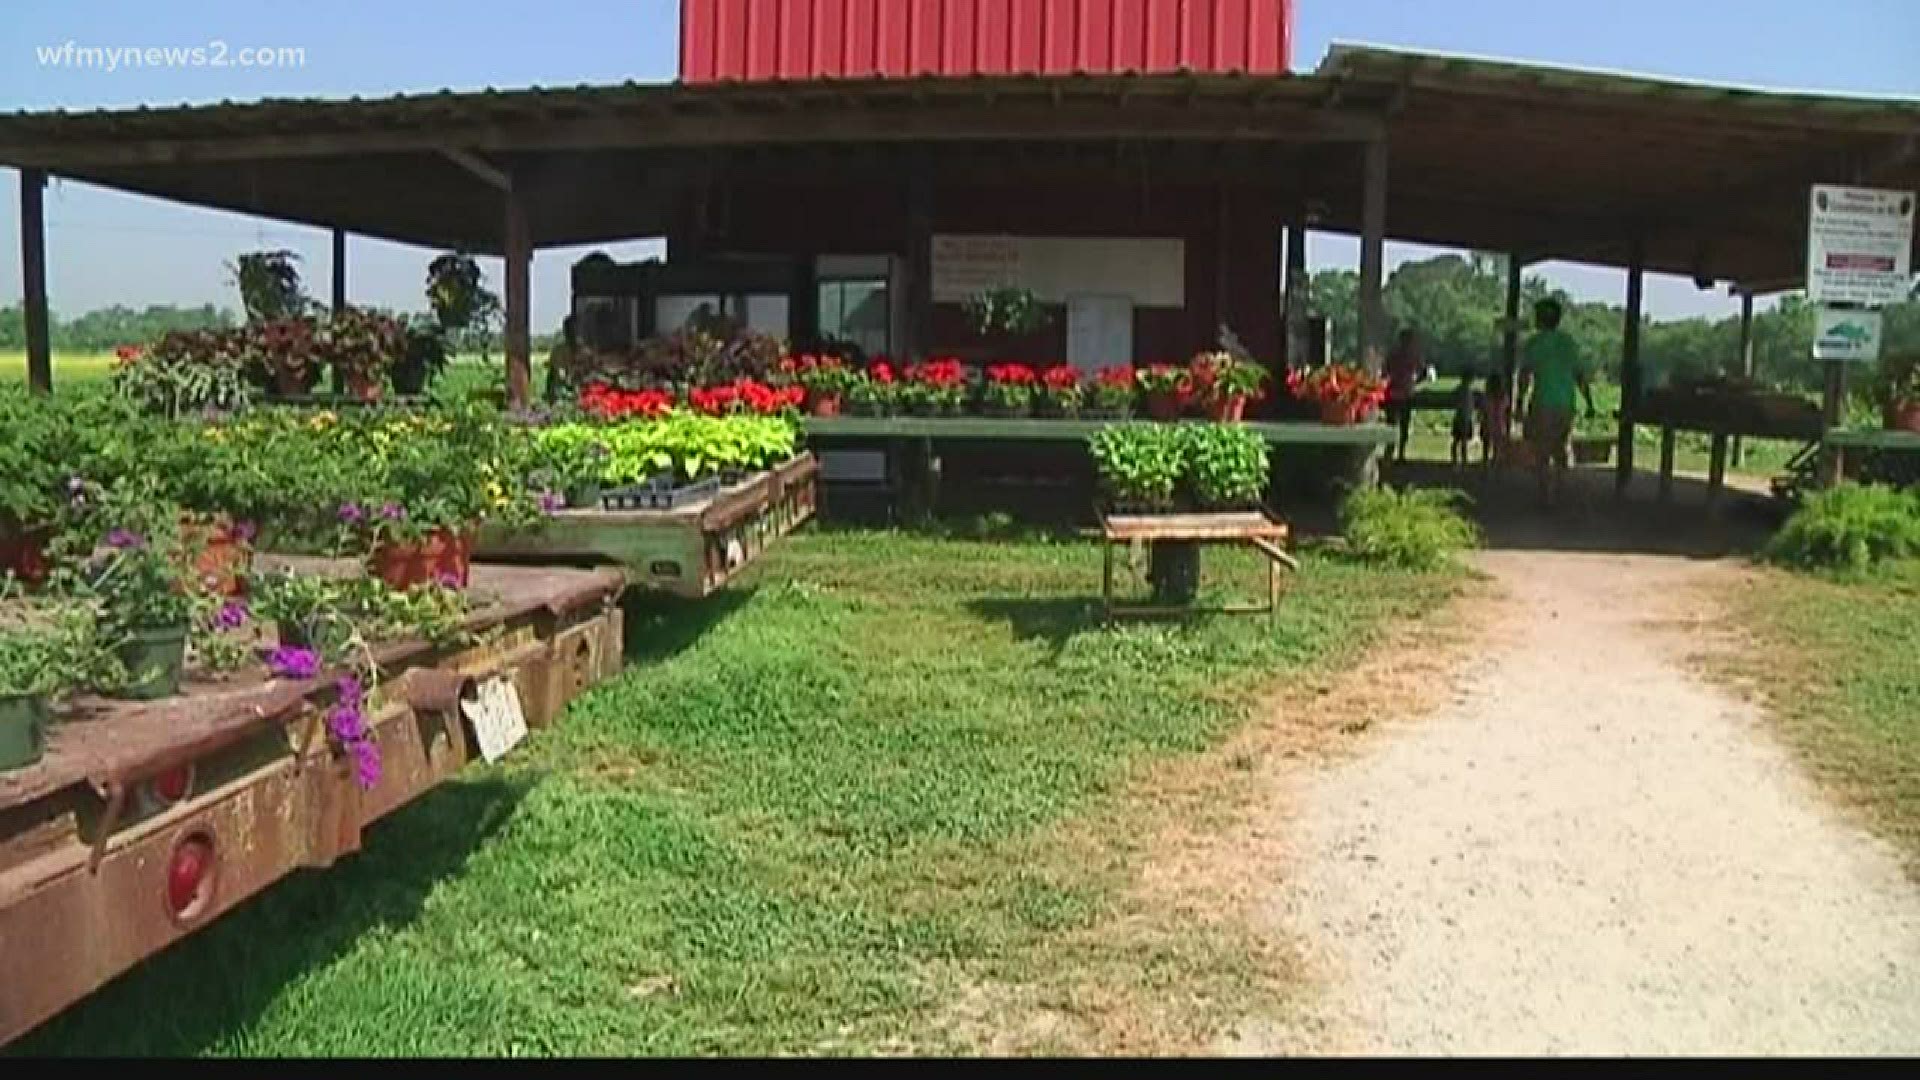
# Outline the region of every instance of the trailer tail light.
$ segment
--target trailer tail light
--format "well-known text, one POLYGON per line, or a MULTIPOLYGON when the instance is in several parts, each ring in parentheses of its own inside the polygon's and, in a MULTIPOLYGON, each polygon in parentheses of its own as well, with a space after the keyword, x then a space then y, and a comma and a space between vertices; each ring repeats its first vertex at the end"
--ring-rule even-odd
POLYGON ((193 778, 193 765, 188 763, 158 774, 150 781, 151 793, 155 800, 163 805, 169 805, 185 798, 191 789, 193 778))
POLYGON ((175 847, 168 863, 165 881, 165 899, 169 915, 178 923, 190 922, 208 909, 213 897, 217 868, 217 860, 212 838, 204 833, 193 833, 182 839, 175 847))

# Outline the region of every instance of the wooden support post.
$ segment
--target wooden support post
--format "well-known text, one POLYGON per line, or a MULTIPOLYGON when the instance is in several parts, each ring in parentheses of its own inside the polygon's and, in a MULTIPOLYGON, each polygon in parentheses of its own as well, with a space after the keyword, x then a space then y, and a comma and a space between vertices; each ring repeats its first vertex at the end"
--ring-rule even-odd
POLYGON ((1520 335, 1519 328, 1519 309, 1522 287, 1522 274, 1524 263, 1518 254, 1509 253, 1507 257, 1507 275, 1502 344, 1502 366, 1508 381, 1509 391, 1511 395, 1517 373, 1520 335))
POLYGON ((50 319, 46 283, 44 204, 45 171, 26 168, 19 173, 21 209, 21 244, 23 268, 23 300, 29 386, 35 393, 51 393, 50 319))
POLYGON ((1711 439, 1711 445, 1706 497, 1707 506, 1711 510, 1718 505, 1724 488, 1725 474, 1727 461, 1729 437, 1723 432, 1713 432, 1711 439))
POLYGON ((1663 503, 1670 501, 1672 494, 1676 452, 1677 432, 1672 425, 1663 425, 1661 437, 1658 488, 1657 500, 1663 503))
MULTIPOLYGON (((1828 361, 1823 363, 1825 368, 1825 383, 1823 399, 1823 433, 1843 426, 1847 384, 1847 363, 1828 361)), ((1840 483, 1844 473, 1844 458, 1838 450, 1829 448, 1823 455, 1819 479, 1821 486, 1830 487, 1840 483)))
POLYGON ((346 234, 343 229, 333 228, 331 235, 332 240, 331 291, 331 309, 335 314, 345 309, 347 304, 346 234))
MULTIPOLYGON (((1739 329, 1739 369, 1742 378, 1751 380, 1755 373, 1755 361, 1752 329, 1753 325, 1753 296, 1750 291, 1740 290, 1741 307, 1739 329)), ((1743 439, 1737 435, 1732 438, 1731 451, 1731 460, 1736 469, 1744 463, 1744 450, 1743 439)))
POLYGON ((1310 281, 1306 268, 1307 244, 1304 212, 1296 212, 1286 230, 1285 256, 1283 277, 1284 295, 1283 368, 1304 366, 1306 362, 1306 327, 1310 304, 1310 281))
POLYGON ((1383 369, 1387 331, 1382 296, 1387 197, 1387 144, 1383 136, 1364 143, 1362 238, 1360 259, 1358 309, 1360 362, 1367 370, 1377 373, 1383 369))
POLYGON ((1627 492, 1633 476, 1635 429, 1638 417, 1641 391, 1640 338, 1644 283, 1644 243, 1637 235, 1632 242, 1629 261, 1623 336, 1620 421, 1617 455, 1616 493, 1623 495, 1627 492))
MULTIPOLYGON (((341 313, 347 306, 346 257, 346 235, 344 229, 334 228, 331 232, 331 301, 330 310, 335 314, 341 313)), ((333 366, 330 377, 331 391, 337 395, 345 392, 344 377, 339 367, 333 366)))
POLYGON ((530 402, 531 384, 530 305, 530 270, 532 246, 524 205, 519 191, 509 191, 506 196, 503 251, 505 263, 505 346, 509 408, 523 408, 530 402))
POLYGON ((906 198, 908 289, 904 340, 897 344, 901 355, 915 361, 922 360, 930 344, 932 317, 932 204, 931 181, 926 164, 916 159, 908 180, 906 198))

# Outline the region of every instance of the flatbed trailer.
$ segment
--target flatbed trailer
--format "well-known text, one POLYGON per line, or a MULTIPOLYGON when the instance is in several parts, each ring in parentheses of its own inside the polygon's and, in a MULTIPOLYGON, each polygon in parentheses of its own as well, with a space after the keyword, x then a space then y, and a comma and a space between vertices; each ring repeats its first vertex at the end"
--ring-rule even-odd
POLYGON ((299 868, 324 868, 360 847, 363 829, 459 772, 481 752, 459 702, 484 683, 511 681, 529 729, 548 725, 576 694, 618 671, 622 661, 621 575, 610 571, 475 565, 471 587, 485 603, 466 620, 480 643, 443 651, 416 640, 388 643, 374 649, 384 677, 366 715, 382 755, 382 776, 369 790, 356 785, 350 762, 331 748, 323 726, 332 679, 290 680, 257 672, 221 682, 191 680, 177 697, 151 702, 76 699, 52 727, 46 755, 34 765, 0 774, 0 1044, 5 1044, 299 868))
POLYGON ((475 558, 515 562, 616 564, 630 585, 663 591, 688 598, 701 598, 719 589, 779 539, 814 516, 819 467, 813 455, 804 452, 784 464, 722 488, 710 498, 672 509, 636 510, 566 509, 529 528, 484 530, 476 541, 475 558))

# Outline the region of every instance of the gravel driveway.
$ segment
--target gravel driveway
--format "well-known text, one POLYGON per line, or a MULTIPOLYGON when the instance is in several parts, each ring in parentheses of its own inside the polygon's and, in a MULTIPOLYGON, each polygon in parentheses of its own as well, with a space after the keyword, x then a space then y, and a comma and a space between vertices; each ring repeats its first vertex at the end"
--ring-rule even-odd
POLYGON ((1299 845, 1259 910, 1276 935, 1304 941, 1319 990, 1296 1015, 1245 1024, 1217 1050, 1242 1053, 1495 1054, 1883 1054, 1920 1052, 1920 891, 1903 878, 1891 852, 1839 818, 1770 737, 1754 708, 1689 672, 1686 661, 1701 584, 1737 565, 1672 557, 1499 551, 1481 557, 1500 587, 1494 613, 1433 714, 1397 719, 1358 757, 1304 774, 1286 828, 1299 845))

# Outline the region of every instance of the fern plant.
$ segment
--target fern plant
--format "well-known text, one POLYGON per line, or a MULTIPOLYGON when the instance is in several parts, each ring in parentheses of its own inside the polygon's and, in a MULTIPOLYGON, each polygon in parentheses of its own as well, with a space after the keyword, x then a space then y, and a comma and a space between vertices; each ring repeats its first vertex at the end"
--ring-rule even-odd
POLYGON ((1364 561, 1418 571, 1431 571, 1446 568, 1458 554, 1480 544, 1480 530, 1462 511, 1471 501, 1465 493, 1452 489, 1396 489, 1382 487, 1357 489, 1343 502, 1340 513, 1342 530, 1350 553, 1364 561))
POLYGON ((1920 493, 1879 485, 1843 484, 1811 495, 1771 540, 1765 552, 1774 562, 1801 569, 1834 569, 1861 572, 1887 560, 1920 557, 1920 493))

